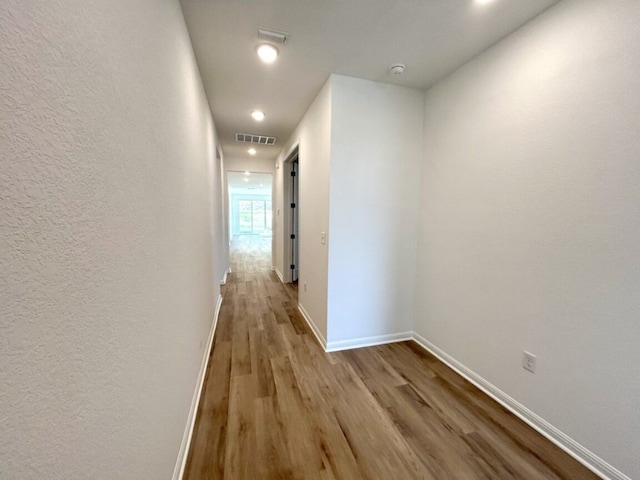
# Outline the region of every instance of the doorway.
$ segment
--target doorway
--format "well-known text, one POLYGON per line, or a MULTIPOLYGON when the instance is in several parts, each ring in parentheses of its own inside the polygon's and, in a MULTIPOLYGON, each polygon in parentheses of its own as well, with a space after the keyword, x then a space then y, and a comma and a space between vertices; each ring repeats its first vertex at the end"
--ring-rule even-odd
POLYGON ((299 199, 298 176, 299 163, 296 155, 296 158, 291 161, 291 188, 292 190, 290 212, 292 228, 291 229, 292 233, 290 238, 292 243, 291 247, 292 251, 292 259, 290 267, 292 271, 291 274, 292 283, 298 283, 299 267, 299 205, 298 207, 299 199))
POLYGON ((271 255, 272 230, 272 173, 227 171, 228 195, 228 215, 230 238, 231 244, 237 248, 262 251, 266 254, 271 255))
POLYGON ((286 283, 290 283, 297 284, 300 270, 299 261, 299 248, 300 244, 299 225, 299 212, 300 208, 299 199, 299 179, 300 167, 298 153, 298 147, 296 146, 289 155, 283 164, 283 192, 284 208, 283 210, 285 223, 283 249, 283 255, 285 266, 288 270, 285 276, 286 283))

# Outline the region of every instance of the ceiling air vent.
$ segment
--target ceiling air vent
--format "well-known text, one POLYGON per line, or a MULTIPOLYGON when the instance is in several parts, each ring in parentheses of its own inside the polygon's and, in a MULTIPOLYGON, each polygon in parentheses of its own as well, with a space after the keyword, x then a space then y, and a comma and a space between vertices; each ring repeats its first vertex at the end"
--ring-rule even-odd
POLYGON ((277 44, 286 44, 289 34, 287 33, 274 30, 267 28, 262 27, 258 27, 258 38, 265 41, 270 42, 277 44))
POLYGON ((276 138, 274 137, 265 136, 249 134, 240 133, 236 133, 236 142, 257 144, 266 145, 274 145, 276 142, 276 138))

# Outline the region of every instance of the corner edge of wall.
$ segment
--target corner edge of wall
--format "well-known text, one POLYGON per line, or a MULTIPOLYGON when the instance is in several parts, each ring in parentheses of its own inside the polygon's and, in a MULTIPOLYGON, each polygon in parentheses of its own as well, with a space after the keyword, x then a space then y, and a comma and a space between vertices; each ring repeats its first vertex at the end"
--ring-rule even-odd
POLYGON ((298 309, 313 333, 316 339, 324 350, 327 351, 327 342, 319 329, 309 314, 302 305, 298 302, 298 309))

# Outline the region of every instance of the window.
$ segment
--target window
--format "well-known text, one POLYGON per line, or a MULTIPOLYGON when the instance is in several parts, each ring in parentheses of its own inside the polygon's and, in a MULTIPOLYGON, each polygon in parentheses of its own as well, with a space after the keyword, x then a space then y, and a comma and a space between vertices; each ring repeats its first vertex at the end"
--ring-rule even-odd
POLYGON ((271 229, 271 201, 259 200, 238 200, 238 216, 237 221, 238 229, 238 233, 243 234, 262 234, 271 229))

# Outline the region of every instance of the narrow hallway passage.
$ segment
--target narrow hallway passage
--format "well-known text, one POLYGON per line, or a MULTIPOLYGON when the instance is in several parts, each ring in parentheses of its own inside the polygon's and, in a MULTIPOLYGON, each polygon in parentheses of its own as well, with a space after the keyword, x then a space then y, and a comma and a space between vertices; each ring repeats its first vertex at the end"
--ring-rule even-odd
POLYGON ((184 478, 190 480, 219 479, 381 479, 589 479, 597 477, 412 342, 407 342, 329 354, 323 351, 297 310, 297 292, 294 286, 283 285, 271 270, 270 238, 242 237, 232 243, 232 272, 227 283, 184 478))

